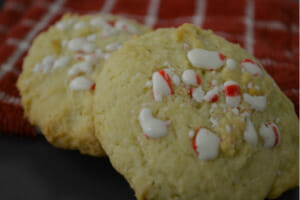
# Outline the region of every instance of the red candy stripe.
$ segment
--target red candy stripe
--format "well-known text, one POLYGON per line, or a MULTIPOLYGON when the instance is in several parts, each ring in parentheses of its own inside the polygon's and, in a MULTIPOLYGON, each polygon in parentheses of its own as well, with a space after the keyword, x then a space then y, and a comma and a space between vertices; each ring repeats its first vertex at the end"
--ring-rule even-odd
POLYGON ((217 101, 218 101, 219 97, 216 93, 210 100, 211 103, 213 103, 217 101))
POLYGON ((201 80, 198 74, 196 72, 196 83, 199 85, 201 85, 201 80))
POLYGON ((219 56, 220 60, 224 61, 226 59, 225 55, 224 55, 221 53, 219 53, 219 56))
POLYGON ((225 87, 225 92, 226 96, 231 97, 240 96, 240 87, 237 85, 229 85, 225 87))
POLYGON ((171 94, 175 94, 174 93, 172 85, 172 81, 169 75, 163 70, 161 70, 157 72, 163 77, 163 78, 167 83, 170 89, 171 93, 171 94))
POLYGON ((93 83, 90 88, 90 90, 95 90, 96 84, 97 83, 93 83))

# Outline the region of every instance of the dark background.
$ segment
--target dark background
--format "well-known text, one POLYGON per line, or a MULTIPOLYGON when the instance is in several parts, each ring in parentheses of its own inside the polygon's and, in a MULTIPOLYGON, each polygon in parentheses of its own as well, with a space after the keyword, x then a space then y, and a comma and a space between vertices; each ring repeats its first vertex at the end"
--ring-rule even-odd
MULTIPOLYGON (((125 179, 114 170, 107 158, 95 158, 81 155, 76 151, 68 151, 57 149, 49 145, 43 137, 29 138, 14 136, 5 136, 0 133, 0 200, 95 200, 134 200, 134 194, 125 179)), ((277 200, 299 200, 299 189, 295 189, 286 193, 277 200)), ((3 0, 0 0, 0 9, 4 2, 3 0)))

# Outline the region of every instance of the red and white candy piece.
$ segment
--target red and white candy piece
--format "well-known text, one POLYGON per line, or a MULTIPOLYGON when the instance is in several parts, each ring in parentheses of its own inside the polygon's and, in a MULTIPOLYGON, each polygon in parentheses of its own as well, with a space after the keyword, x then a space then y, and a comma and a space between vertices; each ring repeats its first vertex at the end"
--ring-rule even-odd
POLYGON ((264 142, 264 147, 268 148, 272 148, 278 145, 279 145, 280 139, 280 133, 279 129, 276 125, 275 123, 271 122, 264 122, 266 123, 262 123, 259 130, 260 136, 263 138, 264 142))
POLYGON ((219 89, 218 87, 214 87, 213 89, 209 90, 203 98, 205 101, 213 103, 217 101, 218 101, 219 97, 218 93, 219 89))
POLYGON ((147 137, 152 138, 159 138, 165 136, 168 132, 168 128, 169 122, 167 122, 157 119, 153 117, 151 109, 147 108, 143 108, 140 112, 139 117, 140 126, 141 126, 144 133, 147 137))
POLYGON ((246 93, 244 93, 243 96, 244 100, 249 104, 250 104, 251 108, 254 109, 258 111, 264 111, 267 105, 267 103, 266 96, 252 96, 246 93))
POLYGON ((258 139, 256 131, 254 126, 250 119, 248 117, 246 124, 244 132, 244 140, 249 144, 253 146, 256 146, 258 142, 258 139))
POLYGON ((94 85, 93 81, 92 81, 87 78, 83 76, 79 76, 71 80, 70 84, 69 85, 70 89, 74 91, 83 90, 93 90, 95 86, 92 85, 94 85))
POLYGON ((224 84, 224 88, 226 100, 226 102, 229 106, 233 108, 233 107, 237 107, 240 103, 241 97, 240 92, 240 88, 239 84, 233 81, 226 81, 224 84))
POLYGON ((199 159, 202 160, 210 160, 214 159, 218 156, 220 139, 219 140, 218 136, 207 129, 203 128, 200 128, 196 134, 193 139, 193 147, 198 156, 199 159))
POLYGON ((197 86, 201 84, 201 80, 198 74, 193 70, 185 70, 182 75, 182 80, 186 85, 191 86, 189 85, 197 86))
POLYGON ((174 94, 171 77, 169 75, 165 70, 161 70, 157 72, 154 72, 152 76, 153 88, 153 96, 155 101, 161 101, 163 96, 166 96, 174 94))
POLYGON ((194 67, 199 68, 214 70, 220 68, 225 62, 225 56, 222 54, 218 52, 214 51, 208 51, 203 49, 197 48, 195 49, 193 49, 188 52, 187 56, 189 60, 194 67))
POLYGON ((248 72, 254 76, 259 76, 263 75, 263 72, 260 66, 252 60, 250 59, 244 59, 241 63, 242 68, 243 70, 248 72))

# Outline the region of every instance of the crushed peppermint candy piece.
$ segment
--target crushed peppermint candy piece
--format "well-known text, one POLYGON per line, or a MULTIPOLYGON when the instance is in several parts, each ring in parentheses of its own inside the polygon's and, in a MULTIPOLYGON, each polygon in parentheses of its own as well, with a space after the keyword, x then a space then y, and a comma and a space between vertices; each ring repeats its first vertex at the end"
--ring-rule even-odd
POLYGON ((191 85, 196 86, 201 85, 201 80, 198 74, 193 70, 185 70, 182 75, 182 80, 185 84, 189 86, 191 85))
MULTIPOLYGON (((165 69, 166 74, 167 72, 170 77, 172 81, 175 85, 179 85, 180 83, 180 79, 174 72, 173 68, 169 67, 171 68, 165 69)), ((170 67, 170 64, 169 65, 170 67)))
POLYGON ((71 58, 70 56, 63 56, 61 57, 56 60, 55 61, 53 65, 52 72, 59 68, 60 68, 66 67, 66 64, 67 66, 71 58))
POLYGON ((127 31, 131 33, 139 33, 139 32, 136 27, 130 24, 123 20, 118 20, 117 22, 116 20, 115 27, 118 31, 119 30, 127 31))
POLYGON ((75 64, 70 68, 68 72, 68 76, 73 77, 71 76, 75 76, 81 73, 90 73, 92 70, 92 64, 89 62, 80 62, 75 64))
POLYGON ((68 20, 61 21, 57 23, 55 24, 57 25, 55 25, 57 29, 62 30, 60 31, 65 30, 71 28, 75 21, 75 19, 70 19, 68 20))
POLYGON ((145 87, 149 88, 152 87, 152 81, 147 81, 145 85, 145 87))
POLYGON ((267 105, 267 103, 266 96, 252 96, 246 93, 244 93, 243 96, 244 100, 249 104, 250 104, 251 108, 254 109, 258 111, 264 111, 267 105))
POLYGON ((237 82, 231 81, 226 81, 224 84, 224 89, 226 98, 226 102, 229 106, 233 108, 233 107, 237 107, 240 103, 241 98, 240 93, 240 87, 237 82))
POLYGON ((249 144, 253 146, 256 146, 258 142, 258 139, 256 131, 253 124, 249 118, 248 117, 246 124, 244 132, 244 140, 249 144))
POLYGON ((104 18, 100 17, 95 17, 97 18, 92 18, 90 21, 90 25, 97 27, 107 26, 106 20, 104 18))
POLYGON ((164 70, 161 70, 157 72, 154 72, 152 76, 153 90, 153 96, 155 101, 161 101, 163 96, 166 96, 174 94, 173 88, 172 85, 172 81, 168 73, 164 70))
POLYGON ((91 42, 95 42, 97 38, 97 35, 95 34, 90 34, 92 35, 88 35, 86 38, 87 41, 91 42))
POLYGON ((232 132, 231 131, 231 128, 227 123, 225 127, 225 128, 228 133, 232 132))
POLYGON ((118 50, 121 46, 122 45, 118 42, 113 42, 115 43, 111 43, 107 45, 106 45, 105 49, 108 51, 113 51, 118 50))
POLYGON ((187 55, 189 60, 193 66, 197 68, 210 69, 214 70, 219 68, 224 64, 225 60, 225 56, 222 54, 218 52, 214 51, 208 51, 203 49, 197 48, 189 51, 187 55))
POLYGON ((194 130, 190 130, 189 133, 189 138, 193 138, 195 134, 195 131, 194 130))
POLYGON ((202 160, 210 160, 214 159, 218 156, 220 139, 219 140, 218 136, 207 129, 204 128, 200 128, 193 139, 193 147, 198 156, 199 159, 202 160))
POLYGON ((51 72, 53 65, 56 60, 56 56, 52 56, 53 55, 49 56, 46 56, 42 61, 42 63, 38 63, 34 66, 33 71, 36 72, 42 72, 46 74, 47 73, 51 72))
POLYGON ((190 94, 193 99, 197 102, 201 103, 204 97, 205 93, 202 89, 202 87, 200 86, 196 88, 190 88, 190 94))
POLYGON ((268 148, 272 148, 278 145, 279 145, 280 139, 280 133, 279 129, 276 125, 275 123, 271 122, 264 122, 266 123, 262 123, 259 130, 260 136, 263 138, 264 142, 264 147, 268 148))
POLYGON ((69 85, 70 89, 74 91, 77 90, 75 91, 84 90, 91 90, 92 85, 94 84, 93 81, 92 81, 87 78, 83 76, 79 76, 71 80, 70 84, 69 85))
POLYGON ((213 103, 217 101, 218 101, 219 98, 218 93, 219 90, 218 87, 214 87, 213 89, 209 90, 203 98, 205 101, 213 103))
POLYGON ((236 63, 235 60, 234 60, 230 58, 226 60, 226 67, 227 67, 232 70, 236 67, 236 63))
POLYGON ((81 22, 77 22, 74 26, 73 28, 76 30, 82 29, 88 26, 86 22, 80 21, 81 22))
POLYGON ((183 46, 184 50, 188 50, 190 46, 189 45, 188 43, 184 43, 183 46))
POLYGON ((218 126, 218 122, 215 118, 211 117, 209 119, 212 124, 213 128, 215 126, 218 126))
POLYGON ((68 48, 72 51, 82 51, 86 53, 90 53, 96 49, 96 48, 95 44, 91 43, 84 38, 75 38, 71 40, 68 43, 68 48))
POLYGON ((147 108, 143 108, 140 112, 139 117, 140 126, 141 126, 144 133, 147 137, 152 138, 159 138, 165 136, 168 132, 168 126, 170 122, 166 122, 155 118, 153 117, 151 109, 147 108))
POLYGON ((242 68, 243 70, 248 72, 254 76, 259 76, 263 75, 263 72, 259 65, 254 62, 253 60, 249 59, 245 59, 241 62, 242 68))

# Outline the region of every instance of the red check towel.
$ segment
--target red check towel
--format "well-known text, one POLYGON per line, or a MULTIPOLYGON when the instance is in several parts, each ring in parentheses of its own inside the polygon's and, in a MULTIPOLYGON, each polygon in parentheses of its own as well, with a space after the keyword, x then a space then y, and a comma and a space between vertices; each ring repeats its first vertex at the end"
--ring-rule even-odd
POLYGON ((299 28, 299 2, 291 0, 192 0, 79 0, 7 0, 0 14, 0 133, 31 136, 36 134, 35 129, 23 117, 23 111, 20 105, 20 97, 15 85, 22 68, 22 61, 35 36, 57 20, 66 12, 73 12, 81 14, 94 13, 112 13, 135 19, 142 23, 159 27, 178 26, 185 22, 193 23, 207 29, 211 29, 217 34, 233 42, 238 43, 259 59, 284 92, 294 102, 297 113, 299 106, 299 28))

